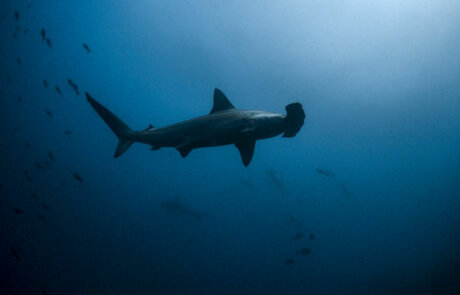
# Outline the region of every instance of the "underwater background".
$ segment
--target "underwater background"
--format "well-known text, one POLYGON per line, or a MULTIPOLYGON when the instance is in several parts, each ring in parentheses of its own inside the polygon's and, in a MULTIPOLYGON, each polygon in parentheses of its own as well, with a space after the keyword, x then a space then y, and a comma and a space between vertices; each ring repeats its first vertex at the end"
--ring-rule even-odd
POLYGON ((0 294, 460 294, 460 1, 202 1, 36 1, 1 1, 0 70, 0 164, 0 294), (306 112, 305 124, 295 138, 275 138, 257 142, 254 156, 249 167, 244 167, 235 146, 196 149, 184 160, 176 149, 166 148, 151 152, 147 145, 135 144, 120 158, 113 159, 117 139, 88 103, 83 94, 87 91, 135 130, 143 130, 150 124, 159 127, 209 113, 214 89, 220 88, 237 108, 285 112, 284 107, 291 102, 301 102, 306 112))

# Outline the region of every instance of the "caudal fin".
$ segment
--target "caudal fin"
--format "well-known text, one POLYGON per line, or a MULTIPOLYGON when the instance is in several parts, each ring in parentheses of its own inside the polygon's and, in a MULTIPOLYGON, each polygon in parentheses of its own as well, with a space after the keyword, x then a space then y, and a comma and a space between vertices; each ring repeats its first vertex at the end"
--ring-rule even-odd
POLYGON ((134 132, 121 120, 109 110, 98 102, 86 92, 86 98, 93 108, 112 130, 118 138, 119 142, 114 155, 115 158, 120 156, 134 143, 133 136, 134 132))

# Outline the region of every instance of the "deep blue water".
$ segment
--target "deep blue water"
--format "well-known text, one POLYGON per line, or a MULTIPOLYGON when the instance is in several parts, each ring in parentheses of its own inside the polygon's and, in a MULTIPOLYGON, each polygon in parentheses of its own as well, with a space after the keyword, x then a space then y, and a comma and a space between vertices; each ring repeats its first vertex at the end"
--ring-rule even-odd
POLYGON ((0 294, 460 294, 460 1, 316 1, 304 3, 297 1, 37 1, 1 1, 0 80, 1 169, 0 174, 0 294), (196 149, 184 160, 174 148, 150 151, 148 145, 134 144, 121 158, 113 159, 117 139, 83 97, 86 90, 137 131, 151 124, 159 127, 208 113, 212 106, 212 95, 215 87, 221 89, 236 107, 284 113, 284 106, 295 101, 302 102, 307 116, 302 130, 293 138, 279 137, 258 142, 250 167, 244 167, 235 146, 196 149), (67 84, 69 78, 79 87, 80 96, 67 84), (175 211, 166 205, 168 201, 182 208, 175 211), (312 250, 309 255, 298 253, 302 247, 312 250), (51 49, 40 34, 43 27, 51 49))

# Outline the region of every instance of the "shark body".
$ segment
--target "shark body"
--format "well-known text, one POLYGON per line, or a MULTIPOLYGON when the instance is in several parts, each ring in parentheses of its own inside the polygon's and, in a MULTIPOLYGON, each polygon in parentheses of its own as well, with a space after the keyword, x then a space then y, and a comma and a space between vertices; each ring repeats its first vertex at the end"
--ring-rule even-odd
POLYGON ((209 114, 156 129, 151 125, 143 131, 134 131, 110 111, 87 93, 86 94, 87 99, 91 105, 112 130, 119 139, 119 143, 115 152, 115 157, 121 156, 134 142, 138 142, 150 145, 153 151, 165 147, 172 147, 177 149, 184 159, 194 148, 210 147, 234 144, 238 148, 244 165, 248 166, 253 156, 256 141, 277 136, 283 133, 283 137, 294 137, 304 124, 305 115, 301 103, 293 103, 286 106, 287 115, 261 111, 252 111, 236 109, 219 89, 214 90, 214 106, 209 114))

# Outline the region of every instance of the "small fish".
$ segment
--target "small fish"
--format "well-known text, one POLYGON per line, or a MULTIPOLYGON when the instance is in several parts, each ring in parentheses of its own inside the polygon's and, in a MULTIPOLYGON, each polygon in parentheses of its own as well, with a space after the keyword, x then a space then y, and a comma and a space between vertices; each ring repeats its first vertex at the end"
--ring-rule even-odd
POLYGON ((22 65, 22 63, 21 58, 17 57, 19 58, 16 58, 16 61, 18 65, 22 65))
POLYGON ((73 174, 74 180, 75 178, 78 182, 82 183, 83 181, 82 177, 77 173, 73 173, 73 174))
POLYGON ((44 208, 47 210, 51 210, 51 209, 47 203, 46 202, 42 202, 43 209, 44 208))
POLYGON ((20 96, 18 96, 17 99, 18 102, 22 102, 22 97, 20 96))
POLYGON ((33 6, 30 4, 29 4, 27 5, 27 9, 29 9, 33 6))
POLYGON ((329 171, 324 169, 316 168, 316 172, 319 174, 323 175, 323 176, 335 178, 335 174, 329 171))
POLYGON ((15 31, 19 31, 20 29, 19 25, 18 27, 17 25, 15 28, 15 31))
POLYGON ((39 197, 34 193, 30 194, 32 195, 32 198, 36 199, 34 200, 39 200, 39 197))
POLYGON ((289 266, 295 264, 296 261, 294 259, 290 258, 289 258, 285 260, 285 264, 289 266))
POLYGON ((301 232, 300 232, 296 234, 292 237, 292 240, 299 240, 304 238, 305 236, 305 234, 301 232))
POLYGON ((38 162, 35 162, 34 164, 38 169, 43 170, 43 166, 38 162))
POLYGON ((73 89, 77 95, 80 95, 80 93, 77 85, 69 78, 67 81, 68 83, 73 89))
POLYGON ((20 20, 19 12, 17 11, 14 12, 14 16, 17 22, 18 21, 20 20))
POLYGON ((49 49, 50 48, 51 50, 52 46, 51 39, 50 38, 46 38, 46 42, 49 49))
POLYGON ((67 130, 63 132, 66 134, 64 135, 71 135, 72 133, 72 131, 71 130, 67 130))
POLYGON ((9 83, 11 83, 12 82, 12 78, 9 76, 6 77, 6 82, 9 83))
POLYGON ((305 247, 296 252, 298 254, 305 256, 311 254, 312 251, 308 248, 305 247))
POLYGON ((43 82, 44 87, 47 88, 48 87, 48 83, 46 79, 44 79, 43 82))
POLYGON ((15 31, 13 34, 13 37, 16 39, 18 39, 18 35, 15 31))
POLYGON ((52 112, 48 109, 46 109, 45 112, 50 118, 53 118, 53 116, 52 112))
POLYGON ((43 162, 46 167, 49 168, 51 166, 51 162, 46 160, 43 162))
POLYGON ((29 182, 32 181, 32 179, 29 173, 27 172, 29 171, 24 171, 23 173, 25 176, 28 182, 29 180, 29 182))
POLYGON ((51 153, 53 152, 48 151, 48 156, 51 161, 54 161, 55 159, 53 154, 51 153))
POLYGON ((19 215, 25 212, 21 209, 17 208, 13 208, 12 210, 13 210, 15 214, 19 215))
POLYGON ((29 142, 27 142, 23 145, 26 147, 30 147, 31 145, 31 143, 29 142))
POLYGON ((13 257, 18 261, 22 260, 22 259, 16 250, 13 246, 10 246, 10 251, 13 257))
POLYGON ((23 33, 27 34, 29 30, 26 28, 23 30, 23 33))
POLYGON ((309 234, 309 238, 310 240, 314 240, 315 239, 315 235, 313 234, 309 234))
POLYGON ((87 52, 88 53, 92 52, 91 51, 89 47, 86 43, 83 43, 82 45, 83 47, 87 52))
POLYGON ((62 92, 58 86, 55 86, 55 88, 56 92, 60 95, 62 95, 62 92))
POLYGON ((47 40, 46 39, 46 32, 44 28, 42 28, 41 31, 41 36, 43 41, 47 40))
POLYGON ((42 214, 38 214, 38 216, 39 220, 43 222, 43 223, 47 223, 47 219, 42 214))

